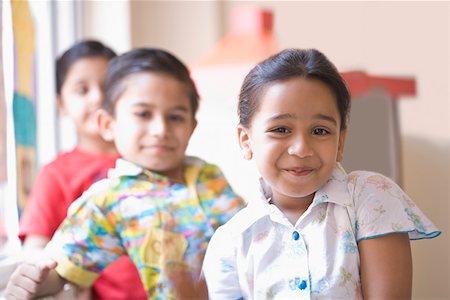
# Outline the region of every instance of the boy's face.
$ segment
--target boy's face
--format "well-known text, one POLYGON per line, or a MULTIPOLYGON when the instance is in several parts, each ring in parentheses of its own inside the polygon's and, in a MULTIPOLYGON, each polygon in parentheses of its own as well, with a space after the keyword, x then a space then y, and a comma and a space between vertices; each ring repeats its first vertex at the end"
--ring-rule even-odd
POLYGON ((88 138, 96 137, 100 138, 95 113, 100 106, 104 98, 104 94, 102 88, 108 63, 107 60, 101 57, 85 57, 76 61, 70 68, 61 89, 61 95, 57 98, 61 112, 69 117, 74 122, 80 142, 88 138))
POLYGON ((276 83, 269 87, 261 97, 260 107, 253 117, 250 129, 240 128, 238 129, 241 148, 247 153, 247 158, 253 157, 262 176, 272 189, 274 201, 289 204, 295 203, 296 198, 312 201, 314 194, 330 178, 337 161, 342 159, 342 154, 345 137, 345 131, 340 130, 340 116, 334 94, 325 84, 317 80, 308 80, 301 78, 293 78, 286 81, 276 83))
POLYGON ((162 74, 146 72, 134 74, 127 77, 123 83, 124 91, 120 94, 115 107, 115 115, 107 126, 111 132, 118 151, 122 157, 143 167, 166 176, 174 180, 183 181, 183 161, 189 140, 196 126, 186 86, 175 78, 162 74))

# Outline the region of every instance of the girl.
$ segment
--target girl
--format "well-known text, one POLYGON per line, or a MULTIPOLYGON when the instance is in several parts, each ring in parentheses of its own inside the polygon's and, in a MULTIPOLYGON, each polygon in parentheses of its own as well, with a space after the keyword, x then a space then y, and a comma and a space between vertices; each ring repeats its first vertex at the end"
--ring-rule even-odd
POLYGON ((233 191, 218 168, 198 158, 185 156, 185 151, 192 133, 196 126, 195 113, 198 106, 198 93, 185 65, 168 52, 157 49, 135 49, 112 60, 107 72, 105 100, 98 120, 104 140, 112 141, 123 158, 117 161, 116 168, 108 173, 108 178, 95 184, 70 207, 68 215, 58 233, 53 246, 62 248, 57 259, 58 266, 53 262, 43 262, 39 265, 24 265, 15 272, 9 282, 6 293, 7 298, 28 299, 37 295, 50 293, 61 288, 64 279, 83 287, 90 287, 98 277, 100 272, 122 255, 128 255, 138 268, 148 299, 176 299, 206 296, 204 291, 193 286, 198 279, 203 258, 208 243, 215 229, 226 222, 240 209, 242 201, 233 191))
POLYGON ((238 127, 239 142, 245 159, 254 159, 262 177, 263 200, 249 202, 249 206, 216 232, 211 241, 205 259, 203 269, 211 299, 407 299, 411 297, 412 267, 409 239, 431 238, 441 234, 397 185, 382 175, 358 170, 347 175, 338 162, 342 160, 350 102, 350 96, 345 83, 332 63, 320 51, 289 49, 271 57, 257 65, 245 78, 240 94, 238 112, 240 123, 238 127))
MULTIPOLYGON (((104 99, 103 85, 107 66, 110 60, 116 56, 114 51, 100 42, 93 40, 84 40, 75 44, 62 54, 56 61, 56 84, 57 102, 60 112, 72 120, 75 126, 77 137, 77 144, 73 150, 59 154, 55 160, 43 167, 38 176, 32 190, 29 201, 20 220, 19 237, 23 240, 24 250, 43 249, 66 216, 68 207, 87 189, 95 182, 106 177, 107 170, 114 167, 118 155, 113 143, 102 138, 99 132, 96 119, 96 113, 104 99)), ((141 284, 136 268, 129 258, 124 256, 109 268, 104 271, 94 285, 92 290, 94 299, 146 299, 146 295, 141 284)))

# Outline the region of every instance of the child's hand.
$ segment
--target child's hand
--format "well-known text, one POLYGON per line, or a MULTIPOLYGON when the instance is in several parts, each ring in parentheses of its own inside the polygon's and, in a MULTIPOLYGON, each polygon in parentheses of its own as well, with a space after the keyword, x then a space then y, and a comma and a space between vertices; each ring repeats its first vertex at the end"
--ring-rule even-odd
POLYGON ((26 300, 34 298, 37 294, 42 283, 44 282, 48 275, 50 270, 55 269, 58 263, 52 260, 48 260, 43 262, 34 264, 28 263, 24 263, 19 266, 12 275, 9 281, 6 289, 5 294, 6 299, 10 300, 21 299, 26 300))
POLYGON ((199 300, 208 299, 208 294, 205 280, 202 276, 198 282, 193 282, 191 273, 186 271, 176 271, 170 273, 169 277, 173 284, 176 292, 177 299, 182 300, 199 300))

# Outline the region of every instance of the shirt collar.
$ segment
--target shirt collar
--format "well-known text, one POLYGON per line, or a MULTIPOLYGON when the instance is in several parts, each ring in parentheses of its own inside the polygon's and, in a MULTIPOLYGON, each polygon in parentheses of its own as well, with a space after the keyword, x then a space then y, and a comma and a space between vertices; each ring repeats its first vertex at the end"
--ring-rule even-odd
POLYGON ((330 178, 326 184, 317 191, 313 200, 312 205, 315 206, 321 203, 325 202, 329 202, 344 206, 348 206, 352 205, 352 200, 349 194, 348 187, 348 176, 342 165, 338 162, 330 178))
POLYGON ((142 173, 144 172, 144 168, 141 167, 131 162, 121 158, 120 158, 116 160, 116 164, 114 169, 110 169, 108 172, 108 178, 117 178, 125 176, 137 176, 142 173))
MULTIPOLYGON (((123 158, 119 158, 116 162, 115 168, 108 171, 108 178, 112 179, 117 178, 128 176, 135 177, 141 175, 147 176, 149 180, 170 181, 166 176, 153 172, 123 158)), ((184 175, 186 179, 186 184, 189 186, 195 185, 195 183, 203 161, 194 157, 186 157, 184 161, 185 167, 184 175)))

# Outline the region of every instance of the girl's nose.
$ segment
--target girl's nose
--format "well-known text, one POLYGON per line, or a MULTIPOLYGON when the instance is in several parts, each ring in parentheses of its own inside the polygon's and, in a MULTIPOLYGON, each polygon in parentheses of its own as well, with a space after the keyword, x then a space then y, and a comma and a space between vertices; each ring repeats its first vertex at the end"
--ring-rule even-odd
POLYGON ((288 154, 291 155, 295 155, 301 158, 304 158, 309 157, 313 155, 313 149, 310 144, 310 143, 307 138, 301 136, 297 138, 296 138, 289 147, 288 150, 288 154))

